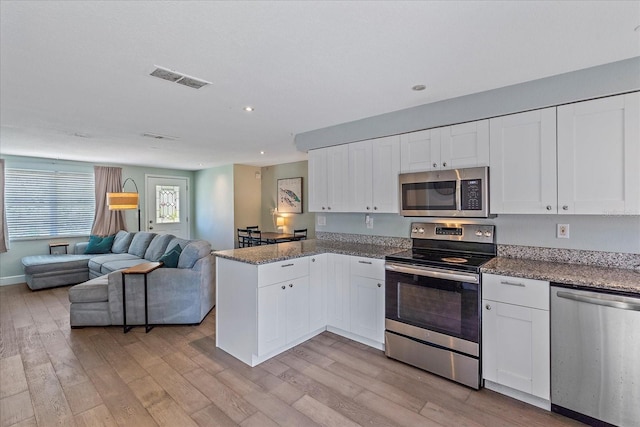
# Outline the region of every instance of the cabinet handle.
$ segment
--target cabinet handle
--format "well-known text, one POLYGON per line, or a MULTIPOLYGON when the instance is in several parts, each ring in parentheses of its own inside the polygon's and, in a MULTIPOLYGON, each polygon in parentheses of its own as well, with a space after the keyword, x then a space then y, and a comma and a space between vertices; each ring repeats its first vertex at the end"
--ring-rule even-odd
POLYGON ((524 283, 516 282, 505 281, 501 281, 500 283, 506 285, 522 287, 525 287, 525 285, 524 283))
POLYGON ((292 263, 287 264, 281 265, 281 267, 289 267, 295 265, 292 263))
POLYGON ((443 162, 443 167, 446 167, 447 165, 447 163, 445 162, 443 162))
POLYGON ((328 210, 331 210, 331 207, 327 207, 328 210))
POLYGON ((491 305, 487 304, 485 306, 486 310, 490 310, 492 309, 491 305))
POLYGON ((323 205, 321 209, 324 210, 325 210, 325 207, 323 205))
POLYGON ((370 207, 368 206, 367 205, 366 210, 370 210, 370 207))
POLYGON ((313 257, 311 261, 314 262, 317 260, 314 258, 313 257))
POLYGON ((550 211, 552 210, 552 206, 551 205, 547 205, 546 208, 546 210, 550 211))
POLYGON ((292 288, 293 286, 293 284, 289 284, 289 287, 292 288))
POLYGON ((567 209, 568 211, 568 205, 563 205, 562 209, 566 211, 567 209))
POLYGON ((437 163, 433 163, 433 167, 436 168, 437 167, 437 163))
POLYGON ((286 289, 286 286, 282 285, 281 288, 281 289, 285 290, 283 289, 286 289))
POLYGON ((382 286, 381 283, 379 283, 376 285, 380 288, 382 286))
POLYGON ((378 209, 377 206, 374 206, 374 210, 377 210, 378 209))
POLYGON ((366 264, 370 265, 373 263, 369 261, 365 261, 359 260, 358 262, 362 264, 366 264))

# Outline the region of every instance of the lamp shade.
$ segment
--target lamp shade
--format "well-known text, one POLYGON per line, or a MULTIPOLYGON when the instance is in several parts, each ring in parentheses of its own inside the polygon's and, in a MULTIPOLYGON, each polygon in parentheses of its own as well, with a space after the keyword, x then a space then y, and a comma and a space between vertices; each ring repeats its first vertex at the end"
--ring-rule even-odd
POLYGON ((284 217, 277 217, 276 220, 276 224, 279 228, 280 227, 285 225, 285 221, 284 217))
POLYGON ((139 202, 139 194, 130 192, 121 192, 119 193, 107 193, 107 203, 110 210, 122 210, 137 209, 139 202))

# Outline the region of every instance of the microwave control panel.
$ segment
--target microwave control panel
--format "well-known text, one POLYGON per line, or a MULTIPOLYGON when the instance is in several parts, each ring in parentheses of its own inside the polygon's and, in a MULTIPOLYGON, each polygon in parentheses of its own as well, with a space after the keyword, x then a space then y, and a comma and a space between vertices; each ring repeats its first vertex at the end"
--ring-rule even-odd
POLYGON ((461 210, 482 210, 483 205, 482 194, 482 179, 471 179, 469 180, 462 180, 460 185, 461 193, 461 210))

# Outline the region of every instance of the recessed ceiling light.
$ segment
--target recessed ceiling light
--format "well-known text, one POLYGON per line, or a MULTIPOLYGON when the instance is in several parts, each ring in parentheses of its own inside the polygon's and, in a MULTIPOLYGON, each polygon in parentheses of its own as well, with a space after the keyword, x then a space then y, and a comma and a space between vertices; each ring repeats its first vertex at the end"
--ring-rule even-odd
POLYGON ((266 153, 264 151, 260 151, 260 154, 263 155, 266 153))
POLYGON ((246 106, 245 108, 244 106, 244 111, 249 112, 253 112, 254 110, 254 108, 250 106, 246 106))
POLYGON ((426 86, 422 84, 418 84, 420 85, 414 85, 412 88, 412 90, 417 91, 422 91, 426 89, 426 86))

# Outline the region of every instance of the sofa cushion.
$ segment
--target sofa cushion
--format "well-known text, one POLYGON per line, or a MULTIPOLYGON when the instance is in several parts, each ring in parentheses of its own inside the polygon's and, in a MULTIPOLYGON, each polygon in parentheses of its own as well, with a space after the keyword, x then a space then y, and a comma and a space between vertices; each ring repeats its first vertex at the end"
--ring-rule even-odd
POLYGON ((108 276, 105 275, 74 286, 69 289, 68 297, 71 303, 100 302, 108 301, 108 276))
POLYGON ((127 253, 138 256, 139 258, 143 258, 146 251, 149 245, 153 239, 156 235, 155 233, 145 232, 139 232, 134 235, 127 253))
POLYGON ((87 268, 88 262, 92 256, 90 255, 35 255, 22 258, 22 263, 24 267, 25 274, 29 275, 41 273, 47 273, 54 272, 58 270, 62 271, 72 269, 78 269, 87 268))
POLYGON ((163 262, 164 267, 172 268, 176 268, 178 264, 179 258, 182 251, 182 247, 180 245, 176 245, 169 251, 162 256, 159 261, 163 262))
POLYGON ((190 241, 182 238, 174 237, 169 243, 166 249, 165 253, 169 252, 171 250, 179 244, 183 251, 184 247, 185 248, 190 241))
POLYGON ((131 233, 124 230, 120 230, 115 236, 115 238, 111 250, 112 253, 120 254, 121 253, 127 253, 128 250, 135 233, 131 233))
POLYGON ((180 255, 177 268, 192 268, 198 260, 210 254, 211 250, 211 245, 209 242, 202 240, 196 240, 192 241, 184 247, 180 255))
POLYGON ((103 236, 90 235, 89 243, 85 250, 85 254, 105 254, 110 252, 115 236, 115 235, 108 236, 102 237, 103 236))
POLYGON ((89 260, 88 265, 89 269, 95 272, 102 272, 102 264, 113 261, 132 260, 141 260, 140 258, 134 255, 126 253, 122 254, 108 254, 95 256, 89 260))
POLYGON ((175 236, 168 234, 163 235, 156 235, 151 242, 148 247, 145 253, 144 258, 149 261, 156 262, 162 257, 166 250, 169 243, 175 236))

